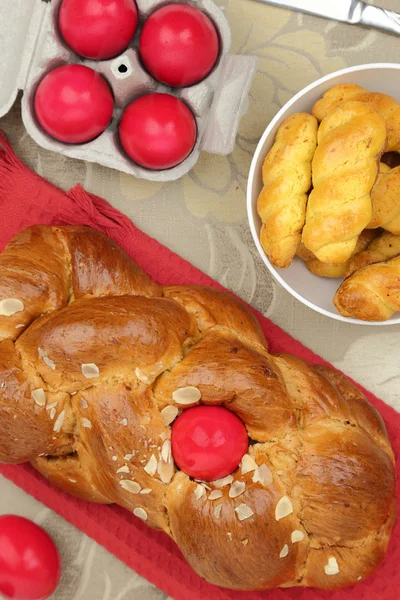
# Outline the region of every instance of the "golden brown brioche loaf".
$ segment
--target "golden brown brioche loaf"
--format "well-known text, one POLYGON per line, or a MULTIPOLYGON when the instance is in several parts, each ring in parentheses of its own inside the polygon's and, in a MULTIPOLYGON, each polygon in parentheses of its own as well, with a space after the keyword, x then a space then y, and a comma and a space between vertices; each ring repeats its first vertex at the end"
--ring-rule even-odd
POLYGON ((367 321, 383 321, 388 319, 395 313, 400 310, 400 255, 387 261, 371 264, 356 271, 346 279, 339 288, 334 298, 334 303, 339 312, 344 316, 357 318, 367 321))
POLYGON ((400 236, 395 236, 388 232, 383 232, 369 244, 368 248, 354 255, 346 265, 345 277, 349 277, 353 272, 362 268, 368 265, 380 262, 384 262, 400 254, 400 236))
POLYGON ((371 193, 372 207, 372 218, 368 226, 370 228, 383 228, 395 235, 400 235, 400 167, 391 169, 385 165, 381 164, 380 173, 378 180, 371 193))
POLYGON ((290 116, 283 122, 278 131, 275 142, 265 160, 263 167, 263 182, 264 186, 257 203, 257 209, 262 222, 260 241, 268 257, 274 265, 283 268, 290 266, 301 238, 301 232, 304 225, 307 197, 307 193, 311 186, 311 162, 315 151, 317 140, 317 120, 307 113, 298 113, 290 116))
POLYGON ((345 103, 333 109, 321 123, 318 132, 318 146, 315 153, 312 166, 314 188, 309 197, 302 240, 306 247, 322 262, 337 264, 347 261, 354 252, 360 232, 365 229, 371 219, 372 213, 370 192, 377 178, 379 161, 386 145, 386 126, 382 117, 369 105, 354 101, 345 103))
MULTIPOLYGON (((296 253, 301 259, 305 261, 307 268, 314 274, 322 277, 331 278, 340 278, 344 277, 351 259, 341 264, 337 264, 323 263, 318 259, 305 247, 303 243, 300 243, 296 253)), ((360 235, 357 241, 356 247, 352 256, 367 249, 369 245, 376 237, 378 235, 376 231, 372 230, 364 230, 360 235)))
POLYGON ((353 101, 357 101, 367 103, 380 113, 385 120, 388 134, 387 151, 400 151, 400 104, 390 96, 377 92, 370 92, 360 86, 353 84, 342 84, 332 87, 314 106, 312 112, 318 121, 322 121, 332 109, 344 102, 353 101))
POLYGON ((217 290, 193 286, 162 288, 152 282, 114 243, 90 228, 33 227, 16 236, 1 256, 0 298, 2 333, 0 348, 0 461, 16 463, 29 461, 52 482, 74 495, 98 503, 117 503, 174 539, 189 562, 202 577, 217 585, 248 590, 284 586, 342 587, 367 577, 383 558, 395 519, 395 478, 393 456, 381 416, 342 374, 327 368, 312 366, 293 356, 271 356, 258 322, 241 302, 217 290), (251 444, 235 473, 218 482, 198 483, 176 468, 171 450, 171 425, 179 412, 197 404, 226 406, 243 420, 251 444), (189 386, 198 390, 191 400, 187 394, 189 386))

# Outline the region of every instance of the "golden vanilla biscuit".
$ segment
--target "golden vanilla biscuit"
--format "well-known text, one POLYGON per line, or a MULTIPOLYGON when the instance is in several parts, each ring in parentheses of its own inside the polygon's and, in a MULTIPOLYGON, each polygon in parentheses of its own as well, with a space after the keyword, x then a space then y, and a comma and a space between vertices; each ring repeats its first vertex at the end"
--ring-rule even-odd
POLYGON ((291 263, 301 238, 301 233, 305 220, 307 193, 311 186, 311 162, 315 151, 317 140, 317 120, 311 115, 304 113, 298 113, 290 116, 283 122, 278 131, 275 142, 265 160, 263 167, 263 179, 264 187, 258 199, 257 210, 262 222, 262 227, 260 237, 261 243, 268 257, 276 267, 287 268, 291 263))
POLYGON ((370 92, 360 86, 353 84, 341 84, 333 87, 315 104, 312 111, 314 116, 321 122, 331 110, 344 102, 351 101, 358 101, 366 103, 370 105, 382 115, 387 125, 388 138, 387 151, 400 151, 400 105, 395 99, 388 95, 377 92, 370 92))
MULTIPOLYGON (((344 263, 338 264, 323 263, 319 260, 301 243, 298 248, 296 255, 304 260, 309 271, 316 275, 327 278, 340 278, 344 277, 351 259, 350 259, 344 263)), ((369 244, 376 238, 377 234, 376 230, 364 230, 359 236, 353 256, 357 253, 360 253, 368 248, 369 244)))
POLYGON ((349 277, 354 272, 370 264, 386 261, 400 254, 400 236, 396 236, 388 232, 384 232, 369 244, 368 248, 354 255, 354 256, 347 264, 344 276, 349 277))
POLYGON ((378 180, 371 193, 372 207, 372 218, 368 227, 372 229, 381 227, 395 235, 400 235, 400 167, 391 169, 386 165, 381 165, 381 171, 378 180))
POLYGON ((314 188, 309 197, 302 240, 306 247, 313 252, 320 261, 327 263, 338 264, 346 262, 354 252, 359 236, 371 220, 372 210, 370 193, 378 174, 379 161, 386 145, 386 125, 382 116, 373 108, 367 104, 353 101, 345 103, 332 110, 322 121, 318 131, 318 145, 312 163, 312 176, 314 188))

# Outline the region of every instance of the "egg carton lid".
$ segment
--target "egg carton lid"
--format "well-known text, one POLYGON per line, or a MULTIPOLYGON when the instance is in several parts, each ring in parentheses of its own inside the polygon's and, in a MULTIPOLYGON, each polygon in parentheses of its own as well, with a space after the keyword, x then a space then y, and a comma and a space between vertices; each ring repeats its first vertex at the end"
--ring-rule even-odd
MULTIPOLYGON (((5 115, 13 105, 19 90, 24 90, 29 79, 30 68, 35 55, 40 30, 51 0, 1 0, 0 39, 0 55, 2 59, 0 63, 0 117, 5 115)), ((202 136, 200 149, 210 153, 227 155, 233 151, 240 120, 248 108, 248 94, 255 74, 258 61, 256 57, 250 56, 225 54, 217 87, 202 136)))

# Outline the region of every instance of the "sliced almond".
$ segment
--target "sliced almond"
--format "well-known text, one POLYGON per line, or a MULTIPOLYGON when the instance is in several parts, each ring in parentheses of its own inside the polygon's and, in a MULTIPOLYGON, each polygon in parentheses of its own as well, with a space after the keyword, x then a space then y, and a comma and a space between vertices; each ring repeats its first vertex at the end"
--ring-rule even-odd
POLYGON ((172 458, 171 447, 171 441, 167 440, 163 443, 163 444, 161 452, 162 459, 166 462, 171 462, 172 458))
POLYGON ((177 407, 172 405, 167 405, 161 412, 162 421, 165 426, 169 426, 175 419, 179 413, 179 409, 177 407))
POLYGON ((157 460, 153 453, 145 466, 144 465, 144 469, 149 475, 154 476, 157 471, 157 460))
POLYGON ((152 381, 150 379, 140 368, 136 368, 135 370, 135 374, 137 378, 138 379, 143 383, 148 384, 152 381))
POLYGON ((15 314, 24 310, 24 304, 21 300, 14 298, 7 298, 0 301, 0 316, 11 316, 15 314))
POLYGON ((283 558, 287 556, 288 556, 289 552, 289 546, 286 544, 285 544, 282 549, 279 556, 281 557, 279 558, 283 558))
POLYGON ((125 418, 121 420, 120 423, 123 426, 127 426, 128 424, 128 420, 125 418))
POLYGON ((296 543, 302 541, 304 538, 304 534, 302 531, 298 530, 294 530, 291 535, 291 539, 292 543, 296 543))
POLYGON ((52 408, 51 409, 49 413, 50 419, 53 420, 56 414, 56 408, 54 407, 52 408))
POLYGON ((205 489, 202 485, 198 484, 194 490, 194 495, 196 500, 200 499, 205 493, 205 489))
POLYGON ((172 399, 178 404, 183 405, 187 405, 194 404, 201 399, 201 393, 199 389, 195 387, 191 386, 180 388, 176 390, 172 393, 172 399))
POLYGON ((245 539, 240 542, 245 546, 247 545, 249 540, 247 539, 245 539))
POLYGON ((145 488, 140 491, 140 494, 145 495, 149 494, 150 492, 151 494, 152 489, 150 488, 145 488))
POLYGON ((214 517, 217 519, 221 518, 220 517, 223 505, 221 504, 220 504, 216 506, 213 511, 214 517))
POLYGON ((45 406, 46 402, 46 397, 43 388, 38 388, 36 389, 31 391, 32 398, 33 398, 35 403, 39 406, 41 407, 45 406))
POLYGON ((117 474, 124 473, 128 474, 130 471, 129 472, 129 467, 126 465, 125 465, 121 467, 116 471, 117 474))
POLYGON ((161 459, 158 463, 157 471, 162 482, 168 484, 166 483, 170 483, 175 471, 175 467, 172 458, 171 461, 167 462, 161 459))
POLYGON ((227 532, 227 536, 230 541, 232 541, 232 534, 231 532, 227 532))
POLYGON ((137 482, 129 480, 121 480, 119 483, 120 485, 124 490, 134 494, 138 494, 140 492, 141 488, 141 487, 137 482))
POLYGON ((291 501, 287 496, 283 496, 279 501, 276 506, 275 511, 275 517, 277 521, 293 513, 293 506, 291 501))
POLYGON ((133 455, 134 454, 126 454, 125 456, 124 454, 124 459, 128 461, 130 461, 132 459, 133 455))
POLYGON ((23 324, 18 324, 14 327, 17 329, 19 329, 25 327, 25 325, 23 324))
POLYGON ((233 481, 233 476, 231 475, 229 475, 223 478, 212 482, 215 487, 220 488, 228 485, 232 483, 233 481))
POLYGON ((230 490, 229 491, 229 497, 231 498, 235 498, 242 494, 245 490, 246 486, 245 482, 239 481, 235 481, 231 486, 230 490))
POLYGON ((61 429, 64 422, 65 414, 65 410, 62 410, 58 416, 54 424, 53 431, 58 433, 61 429))
POLYGON ((54 361, 49 358, 46 351, 39 347, 38 350, 39 357, 42 358, 46 365, 53 370, 57 369, 56 368, 56 365, 54 361))
POLYGON ((246 474, 249 472, 256 470, 258 466, 254 459, 251 455, 247 454, 245 454, 242 458, 240 465, 242 474, 246 474))
POLYGON ((56 401, 52 403, 46 405, 46 410, 50 410, 55 407, 57 406, 58 402, 59 401, 56 401))
POLYGON ((163 433, 159 434, 159 436, 163 442, 164 441, 168 438, 166 437, 168 437, 166 433, 165 432, 161 432, 163 433))
POLYGON ((84 377, 89 379, 98 377, 99 375, 99 370, 98 366, 94 363, 88 363, 86 364, 82 364, 81 366, 81 370, 84 377))
POLYGON ((267 485, 273 482, 273 476, 271 471, 267 465, 265 464, 261 464, 261 465, 257 467, 254 473, 252 478, 253 482, 257 483, 258 482, 262 484, 263 485, 267 485))
POLYGON ((111 457, 112 462, 113 461, 117 461, 118 458, 117 455, 115 455, 111 457))
POLYGON ((328 559, 328 563, 324 567, 325 574, 329 576, 337 575, 340 571, 337 560, 335 557, 331 556, 328 559))
POLYGON ((77 480, 70 478, 68 478, 68 482, 69 481, 72 483, 77 483, 77 480))
POLYGON ((82 409, 86 409, 88 408, 88 404, 86 400, 84 398, 80 398, 80 406, 82 409))
POLYGON ((92 428, 92 424, 90 420, 86 418, 82 418, 81 421, 83 427, 91 429, 92 428))
POLYGON ((251 508, 247 505, 242 503, 237 507, 235 509, 235 513, 236 511, 239 520, 242 521, 249 518, 254 514, 251 508))
POLYGON ((146 512, 143 508, 139 507, 134 509, 133 514, 144 521, 147 521, 148 517, 147 513, 146 512))
POLYGON ((220 490, 214 490, 212 491, 211 491, 208 497, 209 500, 213 500, 221 498, 223 496, 223 492, 220 490))

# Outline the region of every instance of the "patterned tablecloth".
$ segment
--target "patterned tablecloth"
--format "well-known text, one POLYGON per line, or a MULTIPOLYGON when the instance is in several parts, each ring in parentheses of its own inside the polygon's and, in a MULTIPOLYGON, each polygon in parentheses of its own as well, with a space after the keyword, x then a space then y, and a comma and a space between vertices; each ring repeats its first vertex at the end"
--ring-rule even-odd
MULTIPOLYGON (((223 4, 232 28, 234 53, 258 55, 260 63, 250 96, 250 107, 241 124, 235 150, 229 158, 203 154, 193 171, 179 181, 167 184, 149 183, 100 166, 66 158, 41 149, 30 139, 21 122, 19 100, 0 122, 0 127, 6 131, 16 152, 32 169, 66 190, 79 181, 90 191, 102 196, 130 217, 138 226, 248 301, 276 323, 400 411, 400 356, 398 345, 400 326, 372 328, 341 323, 317 314, 300 304, 274 282, 265 268, 253 244, 247 223, 245 201, 246 182, 252 155, 262 132, 281 106, 296 92, 319 77, 346 66, 372 62, 395 62, 400 48, 400 38, 376 31, 328 21, 260 4, 252 0, 225 0, 223 4)), ((64 568, 61 584, 53 600, 156 600, 165 596, 80 532, 7 481, 0 478, 0 513, 19 513, 40 523, 53 535, 61 550, 64 568)), ((398 0, 383 0, 374 3, 395 10, 399 8, 398 0)))

